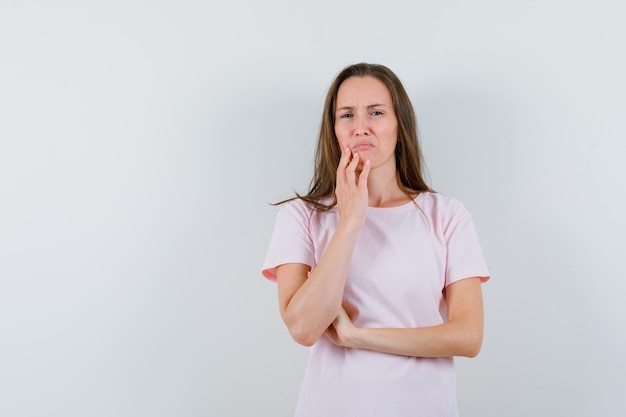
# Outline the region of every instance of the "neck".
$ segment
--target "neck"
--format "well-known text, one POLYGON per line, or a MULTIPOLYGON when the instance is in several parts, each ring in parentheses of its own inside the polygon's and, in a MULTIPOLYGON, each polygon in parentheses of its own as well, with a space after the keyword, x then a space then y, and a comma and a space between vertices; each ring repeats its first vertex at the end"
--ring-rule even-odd
POLYGON ((393 171, 387 170, 389 172, 378 172, 378 170, 372 170, 368 177, 368 205, 374 207, 391 207, 401 205, 411 200, 411 197, 406 194, 398 185, 396 173, 394 167, 393 171))

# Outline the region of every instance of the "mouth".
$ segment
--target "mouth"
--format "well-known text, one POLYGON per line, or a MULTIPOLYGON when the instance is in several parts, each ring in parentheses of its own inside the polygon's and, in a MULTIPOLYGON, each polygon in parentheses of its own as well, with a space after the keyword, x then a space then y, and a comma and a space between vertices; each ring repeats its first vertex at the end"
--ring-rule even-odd
POLYGON ((355 151, 360 151, 367 150, 373 147, 372 143, 362 142, 352 146, 352 150, 355 151))

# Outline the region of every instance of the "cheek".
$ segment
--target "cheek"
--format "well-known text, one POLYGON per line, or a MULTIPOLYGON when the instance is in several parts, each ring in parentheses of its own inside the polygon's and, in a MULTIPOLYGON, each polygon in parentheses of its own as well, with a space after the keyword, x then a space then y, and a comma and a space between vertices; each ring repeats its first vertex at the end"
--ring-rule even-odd
POLYGON ((396 123, 390 123, 381 127, 386 133, 388 135, 393 136, 397 136, 398 128, 396 123))
POLYGON ((347 146, 348 141, 347 140, 348 135, 347 137, 345 130, 337 127, 335 127, 335 136, 337 137, 339 145, 343 148, 343 147, 347 146))

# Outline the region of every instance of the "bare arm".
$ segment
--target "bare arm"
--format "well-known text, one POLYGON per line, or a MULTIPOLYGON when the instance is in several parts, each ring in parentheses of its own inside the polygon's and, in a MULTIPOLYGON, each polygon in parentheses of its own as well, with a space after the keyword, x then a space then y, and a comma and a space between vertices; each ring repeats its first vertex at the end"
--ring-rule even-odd
POLYGON ((476 277, 461 280, 449 285, 446 289, 446 295, 449 319, 446 323, 436 326, 420 328, 358 328, 354 326, 346 312, 342 308, 332 326, 327 332, 328 336, 335 344, 346 347, 366 349, 401 355, 420 357, 441 357, 458 356, 475 357, 479 353, 483 338, 483 305, 480 278, 476 277))
POLYGON ((337 187, 336 192, 339 214, 339 224, 329 244, 314 270, 309 275, 309 266, 301 264, 286 264, 279 266, 276 270, 279 304, 281 315, 292 336, 298 343, 309 346, 314 344, 335 319, 339 313, 350 262, 359 232, 365 221, 368 203, 367 180, 370 167, 368 162, 357 176, 358 153, 351 158, 351 151, 347 148, 342 154, 337 173, 337 187))

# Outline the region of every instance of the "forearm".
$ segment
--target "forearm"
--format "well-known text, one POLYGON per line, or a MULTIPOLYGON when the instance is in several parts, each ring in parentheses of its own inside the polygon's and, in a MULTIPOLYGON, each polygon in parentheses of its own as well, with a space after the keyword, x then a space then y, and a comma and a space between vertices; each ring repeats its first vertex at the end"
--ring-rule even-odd
POLYGON ((365 222, 367 214, 368 202, 367 178, 370 170, 369 162, 365 163, 360 173, 356 172, 359 160, 359 154, 353 154, 347 146, 342 153, 337 170, 337 183, 335 191, 339 219, 339 223, 328 245, 321 256, 315 268, 308 276, 303 271, 302 266, 289 265, 285 271, 285 278, 281 278, 281 266, 276 270, 279 289, 279 301, 281 305, 281 314, 293 338, 299 343, 312 346, 332 323, 340 310, 349 267, 358 235, 365 222))
POLYGON ((347 225, 340 225, 337 229, 315 268, 289 300, 283 312, 283 319, 295 340, 304 345, 314 344, 336 317, 342 305, 343 295, 351 259, 360 228, 347 225))
POLYGON ((420 357, 443 357, 458 356, 475 357, 479 352, 482 344, 483 334, 482 324, 459 321, 442 324, 437 326, 420 328, 355 328, 354 334, 347 341, 346 345, 350 347, 365 349, 400 355, 420 357))

